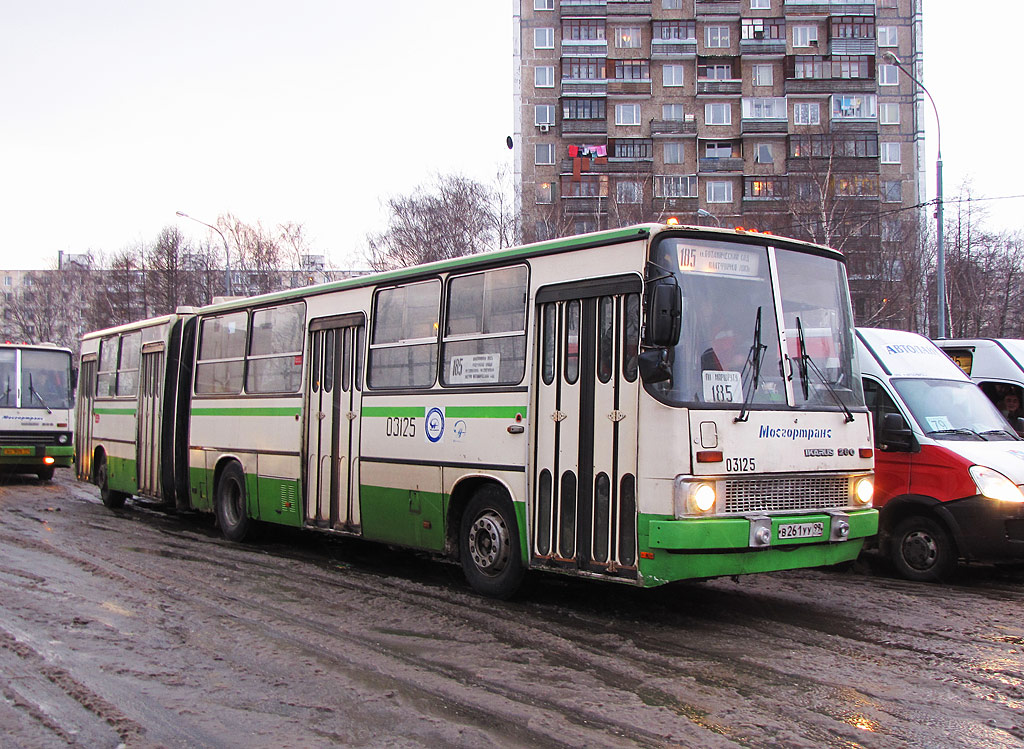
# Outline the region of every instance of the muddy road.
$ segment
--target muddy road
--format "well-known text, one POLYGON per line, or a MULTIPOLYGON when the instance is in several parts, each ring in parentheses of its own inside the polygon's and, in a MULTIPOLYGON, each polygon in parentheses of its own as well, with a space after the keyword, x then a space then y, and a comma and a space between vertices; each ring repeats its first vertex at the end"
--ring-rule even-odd
POLYGON ((895 580, 879 564, 859 563, 856 570, 783 573, 645 591, 554 577, 536 579, 528 596, 512 603, 484 600, 469 591, 459 569, 418 555, 354 541, 299 534, 243 546, 223 541, 207 518, 170 516, 130 502, 123 511, 110 511, 99 504, 97 491, 61 470, 52 484, 10 477, 0 488, 0 742, 4 747, 325 747, 329 746, 846 747, 1024 746, 1024 573, 975 567, 952 586, 933 586, 895 580))

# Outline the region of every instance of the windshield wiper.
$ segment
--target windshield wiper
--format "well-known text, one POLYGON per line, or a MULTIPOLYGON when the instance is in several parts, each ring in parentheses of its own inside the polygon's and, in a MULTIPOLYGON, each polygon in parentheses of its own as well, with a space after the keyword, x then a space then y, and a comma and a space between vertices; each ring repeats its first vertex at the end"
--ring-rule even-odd
POLYGON ((53 412, 46 403, 38 392, 34 389, 33 384, 33 379, 31 371, 29 374, 29 390, 30 396, 34 396, 43 406, 46 410, 48 414, 52 414, 53 412))
POLYGON ((985 439, 987 435, 998 436, 1008 436, 1015 440, 1019 440, 1019 436, 1016 433, 1009 430, 1000 428, 1001 429, 992 429, 981 432, 980 435, 985 439))
POLYGON ((854 416, 824 375, 818 368, 811 357, 807 354, 804 335, 801 320, 797 316, 796 321, 798 334, 799 356, 800 369, 802 381, 802 391, 806 402, 809 398, 809 386, 808 369, 813 370, 833 398, 843 411, 845 415, 845 423, 854 422, 854 416))
POLYGON ((749 417, 748 406, 751 399, 758 386, 763 353, 767 349, 766 345, 762 344, 761 333, 762 307, 758 306, 756 314, 753 341, 742 371, 746 371, 748 363, 752 373, 750 389, 744 391, 744 397, 740 414, 735 418, 733 422, 745 422, 749 417))
POLYGON ((10 395, 11 391, 10 382, 10 375, 8 375, 6 379, 6 389, 4 393, 4 403, 9 405, 10 401, 10 395))
POLYGON ((963 427, 956 428, 948 428, 944 429, 927 431, 926 435, 969 435, 974 437, 981 441, 985 441, 981 435, 973 430, 963 427))

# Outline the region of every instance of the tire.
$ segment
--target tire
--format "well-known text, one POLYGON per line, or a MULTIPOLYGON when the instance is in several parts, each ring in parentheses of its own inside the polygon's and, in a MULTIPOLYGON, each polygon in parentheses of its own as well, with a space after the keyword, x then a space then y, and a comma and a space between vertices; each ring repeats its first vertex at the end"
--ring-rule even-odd
POLYGON ((504 492, 493 487, 488 487, 478 491, 470 501, 462 517, 459 537, 460 559, 466 579, 474 590, 485 596, 498 599, 510 599, 520 588, 525 571, 521 556, 518 527, 511 503, 504 492))
POLYGON ((225 538, 235 542, 242 542, 251 530, 252 522, 248 515, 245 475, 240 465, 236 462, 231 462, 223 470, 217 484, 215 506, 217 521, 225 538))
POLYGON ((46 466, 36 471, 37 478, 42 481, 47 482, 52 480, 55 473, 55 468, 52 466, 46 466))
POLYGON ((117 509, 123 507, 129 495, 123 492, 116 491, 109 488, 108 478, 109 474, 106 458, 102 455, 98 460, 96 468, 96 483, 100 490, 100 495, 102 503, 107 507, 111 509, 117 509))
POLYGON ((915 515, 904 519, 895 527, 890 540, 890 557, 897 571, 904 578, 920 582, 940 582, 950 579, 956 568, 958 555, 954 542, 946 529, 939 523, 928 517, 915 515))

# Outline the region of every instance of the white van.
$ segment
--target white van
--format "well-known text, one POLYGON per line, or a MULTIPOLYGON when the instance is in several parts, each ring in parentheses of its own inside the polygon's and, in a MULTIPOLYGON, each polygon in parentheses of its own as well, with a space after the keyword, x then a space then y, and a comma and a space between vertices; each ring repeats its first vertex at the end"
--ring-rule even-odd
POLYGON ((993 404, 953 361, 924 336, 902 331, 858 327, 857 334, 865 397, 875 428, 875 483, 874 506, 880 510, 879 546, 902 576, 915 580, 938 581, 950 577, 958 561, 1021 562, 1024 558, 1024 444, 993 404))
POLYGON ((999 408, 1015 427, 1019 433, 1024 432, 1024 423, 1018 424, 1016 419, 1024 416, 1024 340, 978 338, 974 339, 941 339, 933 342, 950 356, 999 408), (1016 396, 1017 410, 1008 409, 1005 400, 1007 395, 1016 396))

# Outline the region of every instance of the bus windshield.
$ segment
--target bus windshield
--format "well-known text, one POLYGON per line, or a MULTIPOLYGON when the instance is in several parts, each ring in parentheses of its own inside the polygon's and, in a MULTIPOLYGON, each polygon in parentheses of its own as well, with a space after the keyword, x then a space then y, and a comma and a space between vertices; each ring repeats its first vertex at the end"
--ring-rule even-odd
POLYGON ((843 264, 834 259, 789 250, 735 242, 667 237, 655 246, 650 277, 672 275, 680 286, 683 302, 680 342, 670 352, 672 376, 666 381, 645 385, 650 393, 668 404, 690 407, 739 406, 831 410, 863 406, 863 393, 854 353, 851 313, 843 264), (772 286, 773 269, 778 280, 778 289, 772 286))
MULTIPOLYGON (((70 384, 70 355, 64 351, 47 351, 27 349, 22 351, 21 408, 31 408, 66 409, 72 407, 72 394, 70 384)), ((0 398, 2 398, 2 391, 6 390, 6 384, 0 380, 0 398)))
POLYGON ((930 437, 949 440, 987 441, 1017 440, 1016 434, 999 411, 974 383, 958 381, 902 378, 892 380, 894 386, 922 430, 930 437))

